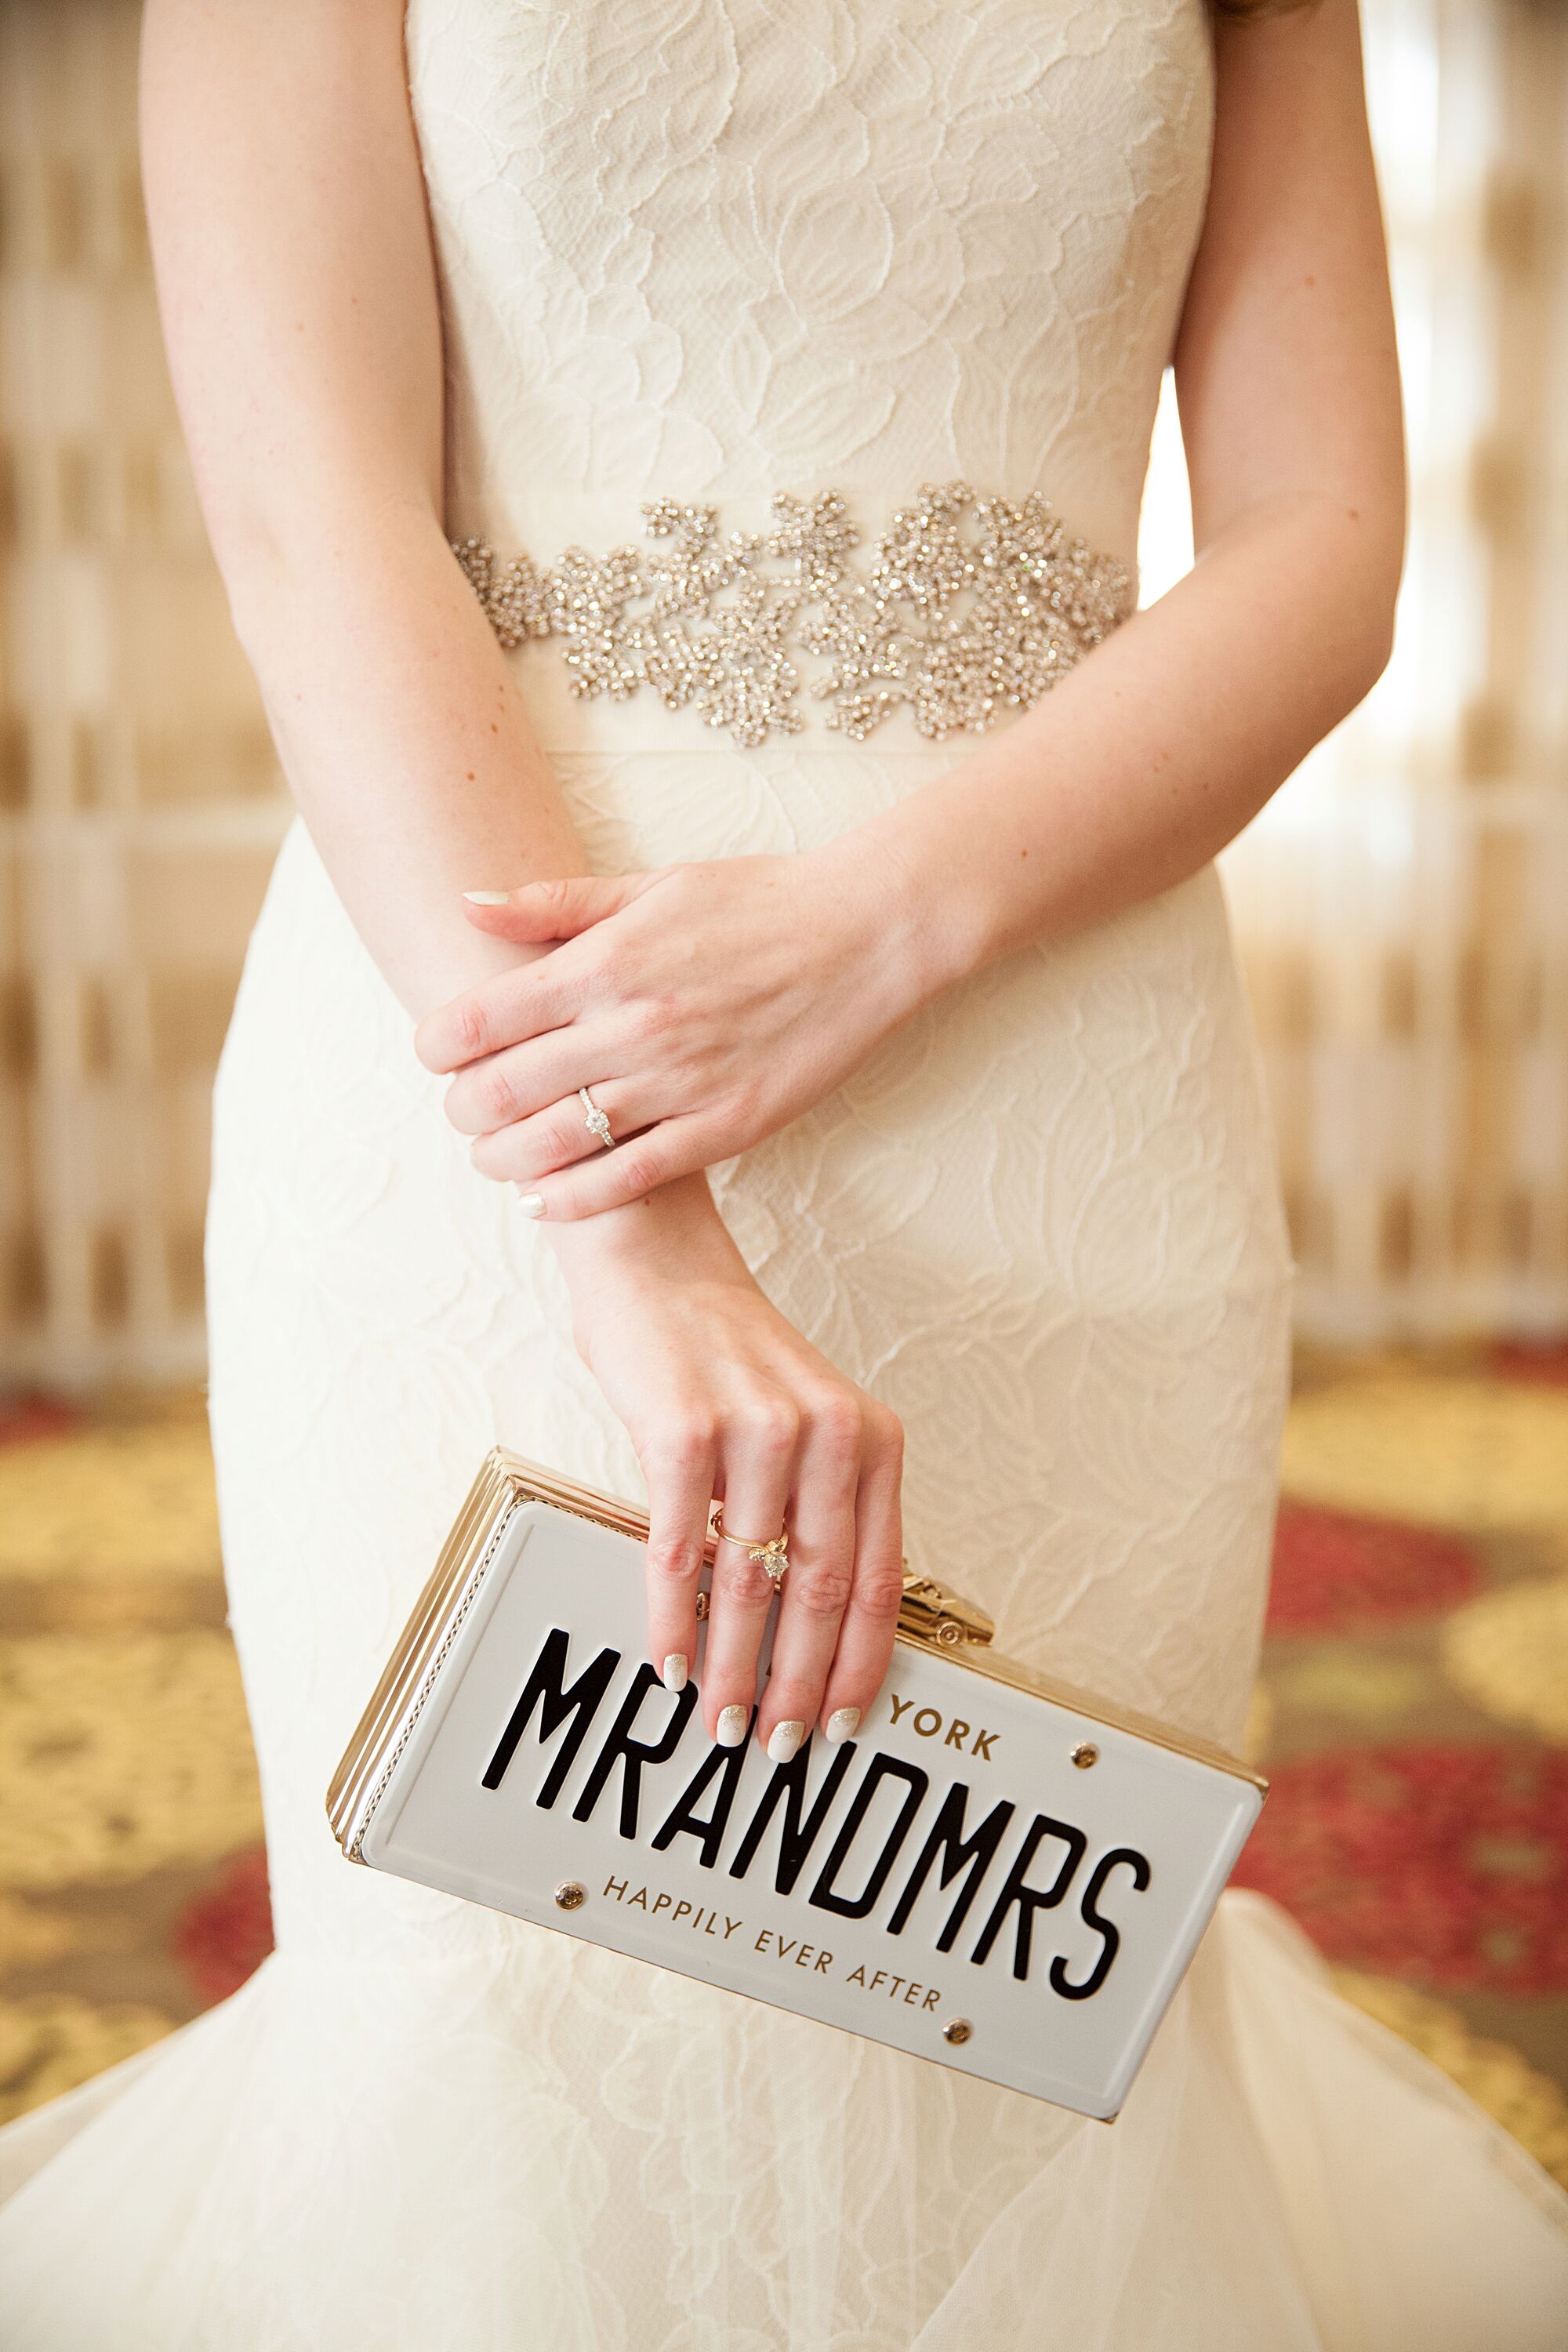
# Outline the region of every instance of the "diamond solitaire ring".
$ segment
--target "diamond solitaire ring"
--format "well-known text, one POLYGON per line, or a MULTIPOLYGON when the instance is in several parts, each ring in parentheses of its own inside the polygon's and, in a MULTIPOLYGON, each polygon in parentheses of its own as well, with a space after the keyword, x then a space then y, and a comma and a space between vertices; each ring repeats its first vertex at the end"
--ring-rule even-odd
POLYGON ((586 1127, 605 1149, 613 1147, 614 1139, 607 1116, 594 1101, 587 1088, 584 1087, 578 1089, 578 1097, 584 1108, 586 1127))

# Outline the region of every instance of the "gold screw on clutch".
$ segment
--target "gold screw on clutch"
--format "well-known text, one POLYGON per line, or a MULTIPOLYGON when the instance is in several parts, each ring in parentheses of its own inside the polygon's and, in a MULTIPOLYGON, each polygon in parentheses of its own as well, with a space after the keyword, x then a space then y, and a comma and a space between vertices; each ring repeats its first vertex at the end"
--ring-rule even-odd
POLYGON ((586 1889, 580 1882, 567 1881, 558 1885, 554 1891, 554 1903, 563 1910, 574 1910, 586 1901, 586 1889))
POLYGON ((972 2037, 973 2028, 971 2023, 966 2018, 951 2019, 943 2024, 941 2029, 943 2039, 952 2044, 963 2044, 972 2037))
POLYGON ((1099 1759, 1100 1751, 1094 1744, 1088 1742, 1080 1742, 1070 1750, 1070 1760, 1076 1768, 1087 1769, 1095 1765, 1099 1759))

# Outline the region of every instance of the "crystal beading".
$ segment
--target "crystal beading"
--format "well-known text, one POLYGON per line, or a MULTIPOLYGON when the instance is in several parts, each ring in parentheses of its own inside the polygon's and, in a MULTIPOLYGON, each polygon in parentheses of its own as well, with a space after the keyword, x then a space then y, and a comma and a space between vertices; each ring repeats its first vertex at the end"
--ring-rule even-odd
POLYGON ((660 498, 641 504, 649 547, 624 544, 598 556, 573 544, 549 567, 520 553, 502 563, 481 538, 454 541, 454 551, 503 648, 551 635, 562 639, 573 692, 621 699, 651 686, 671 709, 688 705, 747 749, 802 730, 800 654, 825 657, 827 668, 806 689, 830 704, 826 723, 859 740, 900 706, 925 738, 989 727, 1004 709, 1030 705, 1129 614, 1132 590, 1128 568, 1069 537, 1045 497, 977 497, 965 481, 921 486, 915 504, 897 509, 862 571, 849 558, 859 541, 842 492, 773 495, 772 530, 720 533, 717 508, 660 498))

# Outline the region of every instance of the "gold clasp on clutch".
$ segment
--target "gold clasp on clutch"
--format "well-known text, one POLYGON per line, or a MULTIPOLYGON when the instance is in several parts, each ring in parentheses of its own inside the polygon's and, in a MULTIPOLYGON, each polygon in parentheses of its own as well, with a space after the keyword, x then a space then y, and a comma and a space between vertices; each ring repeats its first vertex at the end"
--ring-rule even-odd
POLYGON ((976 1603, 928 1577, 917 1575, 905 1569, 903 1596, 899 1613, 899 1631, 933 1647, 947 1649, 991 1643, 994 1630, 994 1620, 976 1603))

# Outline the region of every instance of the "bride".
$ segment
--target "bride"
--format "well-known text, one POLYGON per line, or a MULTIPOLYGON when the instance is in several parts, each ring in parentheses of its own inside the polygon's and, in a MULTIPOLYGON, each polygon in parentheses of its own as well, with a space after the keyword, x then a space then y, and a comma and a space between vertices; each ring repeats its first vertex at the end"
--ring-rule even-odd
POLYGON ((142 84, 148 203, 171 358, 210 533, 298 805, 251 946, 217 1086, 209 1246, 213 1425, 231 1609, 263 1779, 278 1950, 233 2000, 1 2137, 0 2298, 7 2352, 1546 2352, 1568 2328, 1568 2206, 1546 2178, 1422 2061, 1337 2000, 1296 1931, 1257 1897, 1228 1895, 1113 2129, 341 1861, 322 1814, 328 1778, 483 1451, 496 1440, 583 1482, 647 1494, 649 1654, 674 1687, 688 1675, 707 1518, 789 1547, 771 1672, 748 1725, 770 1580, 741 1547, 722 1546, 700 1701, 709 1736, 785 1755, 850 1732, 888 1668, 903 1552, 975 1592, 1013 1654, 1231 1746, 1242 1734, 1264 1601, 1291 1284, 1271 1145, 1212 858, 1373 682, 1386 656, 1404 524, 1396 369, 1352 0, 1213 16, 1199 0, 151 0, 142 84), (1129 571, 1159 377, 1173 356, 1193 485, 1197 567, 1136 618, 1129 571))

